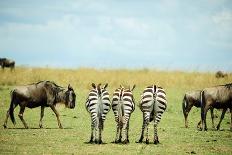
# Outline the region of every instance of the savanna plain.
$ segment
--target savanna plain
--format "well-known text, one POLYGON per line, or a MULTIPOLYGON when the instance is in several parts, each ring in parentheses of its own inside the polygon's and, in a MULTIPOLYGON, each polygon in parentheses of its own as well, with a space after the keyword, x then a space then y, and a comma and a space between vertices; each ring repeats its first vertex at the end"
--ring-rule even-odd
MULTIPOLYGON (((207 117, 208 131, 198 131, 196 127, 200 117, 200 109, 193 107, 189 115, 189 128, 184 128, 184 119, 182 111, 182 104, 183 96, 186 91, 202 89, 208 87, 232 82, 232 76, 230 73, 227 78, 216 79, 214 73, 210 72, 195 72, 165 71, 145 69, 135 70, 120 69, 116 70, 92 69, 88 68, 68 69, 36 68, 22 67, 16 67, 15 71, 12 72, 7 69, 4 71, 0 71, 0 124, 3 125, 4 120, 10 104, 10 91, 16 86, 29 84, 44 80, 48 80, 53 81, 59 85, 66 87, 70 84, 74 89, 77 97, 75 110, 66 108, 62 105, 57 105, 61 120, 64 129, 58 129, 56 118, 50 108, 45 108, 45 115, 43 121, 43 128, 39 129, 40 108, 28 109, 25 110, 24 117, 30 129, 24 129, 23 124, 17 116, 19 111, 19 107, 16 108, 14 112, 17 124, 14 126, 10 120, 8 120, 8 129, 4 129, 3 126, 0 127, 0 154, 232 154, 232 133, 230 130, 230 114, 228 110, 222 123, 220 132, 212 128, 209 111, 207 117), (108 88, 111 98, 114 90, 122 84, 126 86, 131 86, 136 83, 136 87, 133 93, 135 98, 136 106, 135 110, 131 116, 129 134, 130 143, 125 145, 111 143, 114 141, 116 133, 116 125, 112 109, 108 114, 104 125, 103 138, 104 144, 88 144, 90 136, 90 117, 85 108, 85 104, 86 98, 91 87, 91 83, 96 83, 109 84, 108 88), (160 123, 158 127, 158 132, 160 144, 156 145, 143 143, 139 144, 135 142, 139 139, 142 125, 142 113, 137 105, 140 103, 140 96, 144 88, 153 84, 161 86, 166 90, 168 105, 167 109, 163 115, 160 123)), ((153 139, 153 124, 150 122, 149 131, 150 143, 153 139)), ((216 119, 214 124, 217 124, 221 114, 221 110, 215 110, 216 119)))

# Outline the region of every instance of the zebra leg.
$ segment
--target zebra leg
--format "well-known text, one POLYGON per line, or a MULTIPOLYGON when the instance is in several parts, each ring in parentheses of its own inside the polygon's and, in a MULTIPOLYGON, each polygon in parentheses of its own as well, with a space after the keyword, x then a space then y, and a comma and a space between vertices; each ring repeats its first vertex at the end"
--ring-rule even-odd
MULTIPOLYGON (((128 144, 129 142, 129 120, 128 120, 126 133, 126 138, 128 144)), ((130 118, 129 117, 129 119, 130 119, 130 118)))
POLYGON ((144 136, 145 123, 145 119, 143 119, 143 122, 141 134, 139 141, 136 142, 138 143, 142 143, 144 136))
POLYGON ((119 143, 120 135, 119 134, 120 128, 120 124, 119 120, 118 115, 115 116, 116 128, 116 132, 115 143, 119 143))
POLYGON ((124 137, 123 135, 123 139, 122 143, 126 144, 128 141, 127 142, 128 138, 128 124, 129 120, 128 122, 128 116, 127 118, 125 117, 124 116, 125 119, 123 125, 123 129, 122 130, 124 137))
POLYGON ((98 129, 97 126, 98 128, 97 124, 98 126, 97 122, 95 122, 94 129, 94 141, 96 145, 98 143, 97 136, 98 129))
POLYGON ((93 141, 93 137, 94 125, 92 120, 91 125, 91 135, 89 143, 92 143, 93 141))
POLYGON ((158 124, 156 123, 154 123, 154 144, 158 144, 159 142, 158 137, 157 128, 158 124))
POLYGON ((145 123, 146 123, 146 128, 145 126, 146 130, 146 144, 149 144, 149 128, 148 127, 150 119, 150 112, 147 116, 145 123))
POLYGON ((145 118, 148 117, 146 116, 150 114, 144 113, 143 113, 143 122, 141 134, 140 138, 138 142, 138 143, 142 143, 144 136, 144 130, 146 129, 147 125, 147 119, 149 122, 149 118, 145 118))
POLYGON ((99 128, 99 135, 98 144, 102 144, 102 130, 103 129, 99 128))
POLYGON ((154 118, 154 144, 158 144, 159 143, 158 136, 157 127, 161 117, 161 114, 159 113, 155 115, 154 118))
POLYGON ((220 125, 223 119, 226 112, 227 108, 224 108, 222 112, 220 120, 217 126, 217 130, 221 129, 220 128, 220 125))

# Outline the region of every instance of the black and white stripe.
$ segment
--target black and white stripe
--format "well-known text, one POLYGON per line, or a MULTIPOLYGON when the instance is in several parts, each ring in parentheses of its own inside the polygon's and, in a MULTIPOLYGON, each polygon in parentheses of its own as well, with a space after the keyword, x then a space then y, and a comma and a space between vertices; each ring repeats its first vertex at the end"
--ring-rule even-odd
POLYGON ((153 86, 148 86, 148 87, 144 89, 143 93, 141 96, 140 108, 143 113, 143 120, 142 131, 141 136, 139 142, 141 143, 144 137, 144 131, 146 128, 146 143, 149 143, 148 132, 148 128, 149 122, 153 121, 154 119, 154 144, 155 144, 159 143, 157 131, 157 127, 159 122, 160 122, 162 115, 166 109, 167 105, 166 94, 163 88, 159 87, 155 86, 157 85, 151 85, 153 86))
POLYGON ((115 141, 115 143, 123 142, 124 143, 128 143, 129 141, 128 131, 129 129, 129 121, 131 114, 134 110, 135 109, 135 105, 134 98, 132 92, 134 90, 135 86, 135 84, 132 89, 128 88, 130 89, 125 88, 122 86, 119 87, 121 88, 116 89, 113 95, 112 106, 113 112, 114 112, 117 129, 115 141))
POLYGON ((103 128, 103 125, 106 118, 106 114, 110 111, 110 100, 108 91, 106 90, 107 84, 102 87, 100 87, 101 85, 100 83, 97 87, 94 83, 92 85, 93 89, 91 90, 87 98, 86 104, 86 108, 89 113, 90 113, 91 117, 91 137, 89 142, 91 143, 93 142, 101 144, 102 142, 102 136, 101 136, 103 128), (97 129, 98 131, 98 140, 97 137, 97 129))

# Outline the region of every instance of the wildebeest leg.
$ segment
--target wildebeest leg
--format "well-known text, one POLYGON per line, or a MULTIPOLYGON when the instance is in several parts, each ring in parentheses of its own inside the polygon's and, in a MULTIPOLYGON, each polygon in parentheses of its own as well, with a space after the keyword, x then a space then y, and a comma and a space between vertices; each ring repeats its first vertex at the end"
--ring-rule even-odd
POLYGON ((197 125, 197 128, 200 129, 202 128, 201 124, 202 124, 201 120, 200 120, 197 125))
POLYGON ((202 117, 202 121, 201 119, 202 123, 202 129, 203 131, 207 131, 206 117, 208 109, 208 108, 205 107, 203 110, 203 113, 201 113, 202 117))
POLYGON ((25 128, 28 129, 28 127, 23 117, 24 109, 25 111, 25 106, 21 106, 20 109, 20 111, 18 115, 20 119, 24 125, 25 128))
POLYGON ((4 123, 3 127, 4 125, 4 128, 7 128, 7 123, 9 116, 9 110, 8 110, 6 115, 6 119, 5 119, 4 123))
POLYGON ((232 131, 232 108, 230 108, 231 118, 231 122, 230 131, 232 131))
POLYGON ((213 108, 210 108, 211 115, 212 123, 212 128, 214 129, 215 128, 214 121, 214 117, 213 108))
POLYGON ((55 114, 57 118, 59 128, 62 129, 63 128, 61 124, 58 111, 55 109, 54 105, 50 106, 53 111, 55 114))
POLYGON ((44 114, 44 108, 46 107, 42 106, 41 107, 41 112, 39 126, 41 128, 43 128, 42 121, 44 114))
POLYGON ((224 108, 222 112, 220 120, 217 126, 217 130, 221 129, 220 128, 220 125, 223 119, 226 112, 227 108, 224 108))

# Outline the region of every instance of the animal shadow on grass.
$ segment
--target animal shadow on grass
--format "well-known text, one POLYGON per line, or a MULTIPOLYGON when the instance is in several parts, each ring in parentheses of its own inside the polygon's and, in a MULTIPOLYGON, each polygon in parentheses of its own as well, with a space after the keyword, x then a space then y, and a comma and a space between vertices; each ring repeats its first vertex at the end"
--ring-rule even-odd
POLYGON ((100 144, 97 142, 91 142, 87 141, 89 142, 84 142, 84 144, 90 144, 95 145, 93 144, 100 145, 104 145, 108 143, 103 142, 100 144))
POLYGON ((155 143, 153 141, 145 142, 147 141, 139 142, 137 141, 134 143, 141 144, 154 145, 162 145, 162 143, 158 142, 157 144, 153 144, 155 143))
POLYGON ((69 127, 61 129, 57 128, 49 128, 51 127, 43 128, 38 128, 40 127, 36 128, 34 127, 30 128, 30 126, 28 129, 24 128, 6 128, 12 130, 12 129, 21 130, 25 130, 23 129, 28 130, 29 129, 30 131, 30 129, 34 130, 38 130, 49 129, 55 129, 59 130, 70 129, 74 129, 70 127, 69 127))

